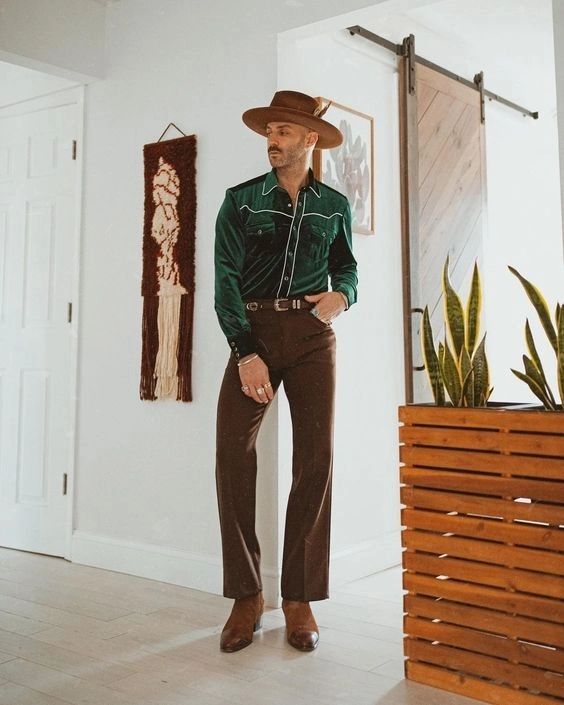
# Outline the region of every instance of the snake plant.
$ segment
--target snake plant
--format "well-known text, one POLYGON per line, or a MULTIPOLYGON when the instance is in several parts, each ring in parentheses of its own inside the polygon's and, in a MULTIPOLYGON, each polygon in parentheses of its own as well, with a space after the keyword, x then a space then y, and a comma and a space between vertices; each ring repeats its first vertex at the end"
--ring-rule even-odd
POLYGON ((564 410, 564 306, 557 302, 553 324, 547 302, 538 288, 526 279, 514 268, 508 266, 509 270, 519 279, 538 314, 541 324, 556 355, 557 378, 561 404, 557 403, 556 399, 548 383, 531 331, 528 319, 526 319, 525 330, 525 338, 530 357, 524 354, 522 356, 525 372, 511 368, 512 372, 521 380, 525 382, 547 410, 564 410))
POLYGON ((446 406, 445 389, 454 407, 485 407, 493 389, 489 387, 489 368, 485 350, 485 334, 477 345, 482 299, 481 284, 477 265, 475 262, 469 295, 465 308, 450 282, 448 271, 449 257, 447 256, 443 271, 442 283, 445 317, 445 338, 444 343, 439 342, 438 351, 435 350, 434 342, 428 307, 424 309, 421 341, 424 361, 436 404, 440 406, 446 406))

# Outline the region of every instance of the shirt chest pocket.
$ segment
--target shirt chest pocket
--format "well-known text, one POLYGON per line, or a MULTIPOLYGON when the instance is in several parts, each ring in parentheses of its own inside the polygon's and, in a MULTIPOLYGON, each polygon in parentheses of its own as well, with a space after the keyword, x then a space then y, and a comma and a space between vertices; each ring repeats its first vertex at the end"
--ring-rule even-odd
POLYGON ((330 247, 336 236, 336 230, 332 225, 308 224, 304 231, 306 235, 307 249, 308 256, 314 261, 325 260, 328 256, 330 247))
POLYGON ((274 252, 276 249, 277 235, 275 223, 269 222, 248 224, 245 228, 247 251, 248 255, 252 256, 274 252))

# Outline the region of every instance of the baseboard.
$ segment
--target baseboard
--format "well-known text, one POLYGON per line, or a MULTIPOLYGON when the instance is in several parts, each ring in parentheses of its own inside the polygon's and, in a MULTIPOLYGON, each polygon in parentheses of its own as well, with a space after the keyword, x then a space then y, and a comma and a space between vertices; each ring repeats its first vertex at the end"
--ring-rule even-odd
MULTIPOLYGON (((218 557, 161 546, 123 540, 89 533, 78 530, 73 532, 71 555, 71 561, 75 563, 142 577, 216 594, 222 596, 223 574, 222 560, 218 557)), ((279 579, 277 570, 262 567, 261 571, 265 601, 270 604, 277 599, 279 579)))
POLYGON ((330 564, 330 589, 338 589, 343 585, 350 582, 401 564, 401 531, 398 530, 384 534, 376 539, 359 543, 349 546, 342 550, 332 553, 330 564))
MULTIPOLYGON (((137 576, 221 595, 223 570, 221 558, 167 547, 123 540, 89 533, 78 530, 72 534, 71 561, 75 563, 137 576)), ((330 562, 330 589, 337 589, 342 585, 399 564, 401 560, 401 532, 397 531, 386 534, 377 539, 356 544, 332 554, 330 562)), ((281 605, 280 591, 280 575, 278 569, 262 567, 261 571, 265 603, 273 608, 281 605)))

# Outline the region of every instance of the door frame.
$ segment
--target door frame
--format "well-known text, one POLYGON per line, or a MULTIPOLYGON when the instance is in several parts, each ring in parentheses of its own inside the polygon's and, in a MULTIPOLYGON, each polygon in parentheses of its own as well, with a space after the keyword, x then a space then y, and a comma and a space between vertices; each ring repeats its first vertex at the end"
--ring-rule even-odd
POLYGON ((73 535, 75 471, 76 463, 76 438, 78 395, 78 340, 80 313, 80 265, 82 234, 83 188, 83 177, 84 161, 83 157, 84 135, 84 121, 85 85, 77 85, 33 98, 23 100, 0 109, 0 125, 2 119, 68 105, 76 105, 78 117, 76 131, 77 150, 76 148, 77 177, 75 187, 75 221, 73 229, 72 245, 73 249, 72 256, 71 289, 72 319, 69 324, 70 328, 69 411, 69 445, 67 463, 67 515, 65 520, 66 528, 64 558, 71 561, 72 534, 73 535))

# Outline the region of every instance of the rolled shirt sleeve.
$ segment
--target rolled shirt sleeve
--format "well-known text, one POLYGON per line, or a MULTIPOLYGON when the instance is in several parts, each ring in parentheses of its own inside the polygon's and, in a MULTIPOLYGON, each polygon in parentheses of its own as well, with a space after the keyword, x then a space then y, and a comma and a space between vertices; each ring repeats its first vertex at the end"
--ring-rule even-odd
POLYGON ((357 262, 353 254, 352 245, 352 215, 350 205, 347 199, 345 210, 341 219, 342 223, 329 251, 328 271, 331 279, 331 287, 333 291, 338 291, 346 297, 347 302, 346 311, 357 301, 357 286, 358 282, 357 267, 357 262))
POLYGON ((215 276, 215 287, 214 306, 220 326, 236 359, 257 351, 251 337, 251 327, 245 312, 244 303, 241 296, 241 286, 243 266, 245 257, 245 242, 242 221, 232 192, 228 188, 216 220, 214 254, 215 276))

